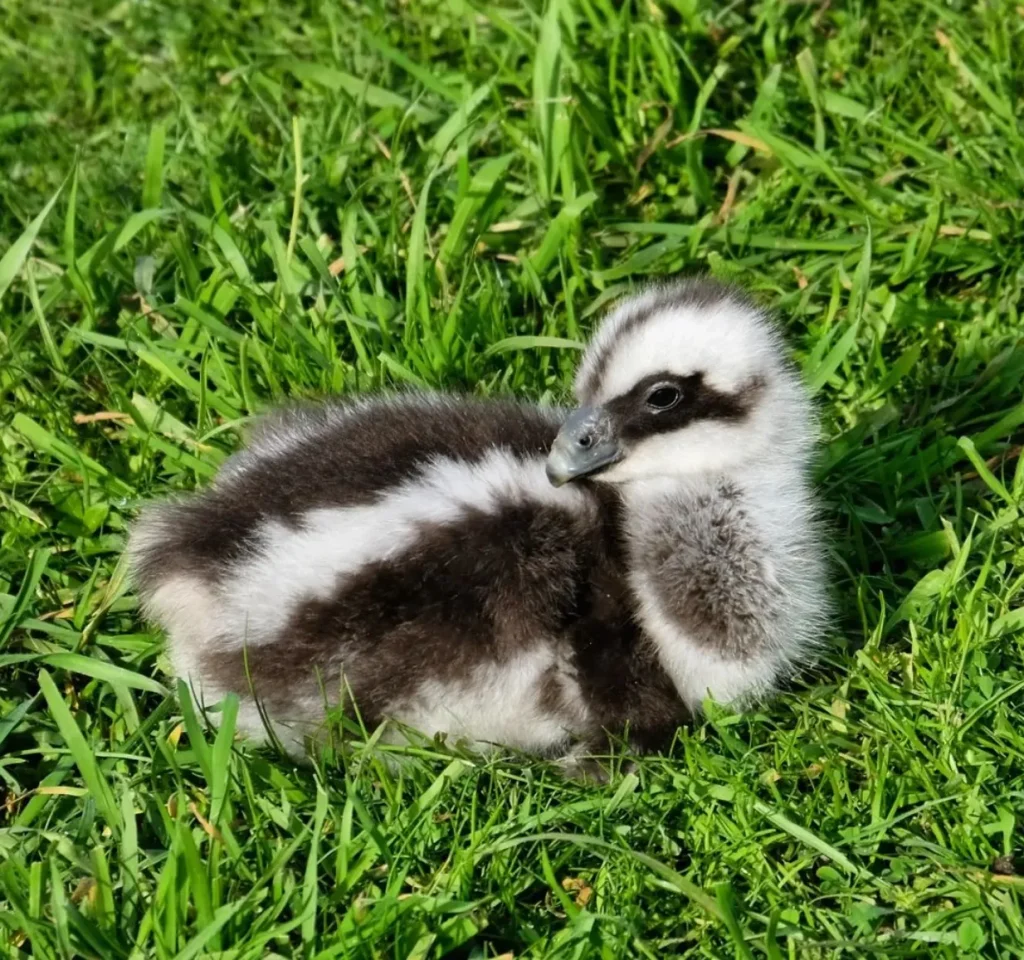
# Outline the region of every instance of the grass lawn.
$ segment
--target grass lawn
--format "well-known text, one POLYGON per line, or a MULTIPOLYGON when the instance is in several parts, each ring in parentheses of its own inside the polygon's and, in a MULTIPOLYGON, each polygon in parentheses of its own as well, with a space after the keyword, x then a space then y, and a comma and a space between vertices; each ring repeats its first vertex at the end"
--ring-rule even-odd
POLYGON ((1024 283, 1024 8, 998 0, 879 0, 872 2, 605 0, 340 0, 0 1, 0 814, 0 954, 11 957, 624 958, 1024 957, 1023 877, 1014 873, 1024 807, 1024 587, 1021 294, 1024 283), (779 310, 825 420, 819 483, 829 508, 838 613, 826 660, 775 702, 741 717, 718 710, 679 733, 672 750, 599 787, 565 783, 549 766, 510 755, 480 761, 437 746, 413 751, 399 778, 369 745, 308 768, 205 731, 171 689, 158 636, 141 621, 118 554, 140 501, 207 482, 251 415, 281 398, 414 385, 557 400, 567 397, 577 344, 611 298, 643 279, 683 270, 737 279, 779 310))

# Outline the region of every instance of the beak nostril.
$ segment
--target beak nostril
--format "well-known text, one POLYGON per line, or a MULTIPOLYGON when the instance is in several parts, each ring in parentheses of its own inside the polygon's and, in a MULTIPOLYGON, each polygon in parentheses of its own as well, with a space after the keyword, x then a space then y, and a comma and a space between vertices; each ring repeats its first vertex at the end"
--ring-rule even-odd
POLYGON ((590 448, 593 443, 593 437, 589 434, 584 434, 577 438, 577 443, 581 448, 586 449, 590 448))

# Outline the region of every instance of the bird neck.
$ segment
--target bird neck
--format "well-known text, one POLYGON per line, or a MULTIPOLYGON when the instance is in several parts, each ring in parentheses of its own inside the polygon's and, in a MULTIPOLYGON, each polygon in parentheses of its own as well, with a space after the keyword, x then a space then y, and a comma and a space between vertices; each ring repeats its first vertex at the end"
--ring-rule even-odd
POLYGON ((638 622, 649 639, 659 661, 687 706, 696 710, 709 692, 715 700, 742 702, 771 688, 787 656, 783 643, 771 634, 770 626, 778 620, 778 575, 786 579, 791 571, 781 569, 804 551, 808 519, 805 507, 806 482, 798 465, 768 456, 741 471, 718 471, 630 484, 624 494, 623 520, 630 580, 638 622))
POLYGON ((702 471, 690 473, 652 477, 634 481, 623 485, 622 498, 627 519, 641 519, 651 511, 658 511, 677 500, 685 500, 704 491, 711 490, 732 479, 732 471, 702 471))

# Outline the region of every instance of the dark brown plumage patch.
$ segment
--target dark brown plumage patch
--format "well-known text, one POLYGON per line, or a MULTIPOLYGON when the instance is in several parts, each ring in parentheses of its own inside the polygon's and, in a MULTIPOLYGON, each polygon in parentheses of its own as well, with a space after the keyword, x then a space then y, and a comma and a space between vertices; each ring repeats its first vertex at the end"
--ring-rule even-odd
POLYGON ((731 302, 753 311, 757 310, 756 305, 745 291, 708 277, 690 277, 647 290, 652 298, 649 303, 637 304, 617 331, 613 340, 600 347, 591 347, 596 351, 586 379, 579 386, 579 398, 585 403, 596 394, 607 369, 616 346, 656 316, 674 308, 687 307, 710 308, 725 302, 731 302))
POLYGON ((592 718, 591 729, 585 740, 589 749, 599 753, 608 747, 607 737, 619 738, 628 733, 631 746, 642 751, 654 750, 668 742, 689 713, 638 624, 635 598, 627 580, 627 556, 623 532, 624 512, 618 492, 606 486, 586 484, 600 501, 602 522, 592 533, 586 578, 580 582, 575 607, 575 615, 569 630, 577 682, 592 718))
POLYGON ((557 431, 557 420, 539 409, 512 402, 463 398, 443 403, 430 403, 414 396, 354 406, 339 402, 295 407, 274 413, 253 433, 252 450, 235 455, 225 466, 214 485, 184 502, 159 504, 144 511, 138 527, 149 528, 144 547, 135 557, 134 576, 143 595, 155 590, 163 579, 177 572, 196 573, 215 581, 227 565, 245 558, 260 527, 272 518, 291 524, 311 509, 369 504, 388 489, 416 475, 430 459, 443 456, 473 462, 498 447, 521 457, 545 456, 557 431), (267 443, 267 437, 280 437, 287 445, 279 448, 267 443))
POLYGON ((605 560, 594 572, 588 591, 586 605, 572 631, 574 656, 581 691, 595 721, 588 739, 591 748, 598 753, 606 746, 605 736, 620 737, 628 733, 631 744, 642 751, 656 749, 664 744, 687 717, 687 712, 673 684, 659 663, 637 624, 633 599, 622 579, 620 569, 610 568, 605 560))

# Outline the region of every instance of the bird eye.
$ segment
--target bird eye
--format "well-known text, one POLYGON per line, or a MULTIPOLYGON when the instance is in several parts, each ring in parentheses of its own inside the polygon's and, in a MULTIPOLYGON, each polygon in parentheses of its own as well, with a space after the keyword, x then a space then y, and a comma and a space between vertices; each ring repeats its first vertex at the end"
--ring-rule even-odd
POLYGON ((662 385, 657 387, 649 393, 646 399, 646 403, 649 408, 656 411, 664 411, 672 408, 677 405, 681 398, 681 392, 677 387, 669 385, 662 385))

